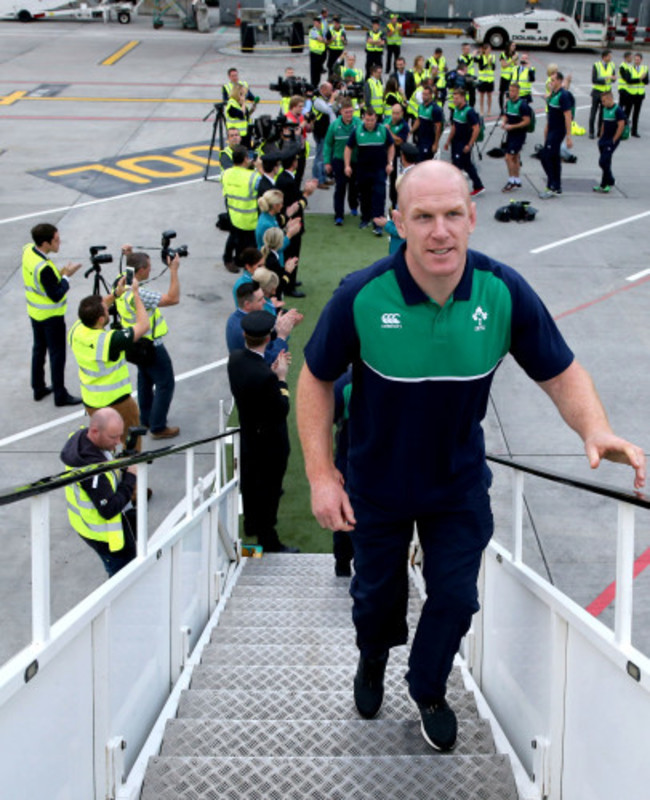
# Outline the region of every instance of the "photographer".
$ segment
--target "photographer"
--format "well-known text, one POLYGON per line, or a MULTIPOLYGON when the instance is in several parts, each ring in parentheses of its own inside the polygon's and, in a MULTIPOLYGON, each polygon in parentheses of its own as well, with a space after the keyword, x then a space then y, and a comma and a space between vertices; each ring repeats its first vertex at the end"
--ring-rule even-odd
POLYGON ((288 145, 292 150, 294 143, 298 148, 297 182, 301 185, 305 169, 306 161, 309 156, 309 144, 307 141, 307 135, 311 131, 311 127, 303 112, 305 105, 305 98, 299 95, 295 95, 290 98, 289 109, 285 116, 288 124, 282 135, 283 139, 281 146, 288 145))
POLYGON ((317 180, 319 189, 328 189, 330 184, 326 176, 323 162, 324 142, 329 127, 336 119, 336 115, 338 92, 334 91, 331 83, 325 82, 320 85, 319 93, 315 97, 313 103, 313 122, 312 127, 316 148, 312 172, 312 177, 317 180))
MULTIPOLYGON (((149 333, 143 334, 142 340, 151 343, 147 350, 147 358, 137 361, 138 377, 138 401, 141 425, 150 429, 152 439, 171 439, 180 433, 180 427, 168 427, 167 415, 173 398, 175 384, 173 365, 162 339, 168 333, 168 326, 159 309, 176 305, 180 302, 179 263, 178 253, 168 260, 170 276, 169 286, 165 294, 154 290, 142 288, 142 283, 149 279, 151 271, 150 257, 144 252, 133 252, 131 245, 125 244, 121 250, 127 256, 126 265, 134 269, 134 275, 140 286, 139 294, 150 321, 149 333)), ((134 293, 127 285, 124 292, 117 297, 116 305, 124 327, 132 327, 136 321, 134 293)))
MULTIPOLYGON (((110 578, 131 561, 136 556, 136 515, 131 503, 136 481, 137 467, 130 466, 119 473, 117 469, 87 478, 65 487, 69 521, 72 527, 100 557, 110 578)), ((114 451, 124 434, 124 421, 114 408, 100 408, 91 418, 88 426, 71 435, 61 452, 60 457, 68 471, 87 466, 98 465, 112 460, 114 451)))
POLYGON ((139 295, 138 282, 135 278, 131 287, 134 297, 136 318, 134 326, 123 330, 104 330, 110 319, 108 308, 126 289, 122 278, 108 297, 104 298, 98 295, 87 296, 79 304, 79 318, 70 329, 68 340, 78 364, 82 398, 87 413, 92 417, 99 409, 110 406, 116 410, 124 421, 124 430, 139 425, 138 405, 131 395, 132 389, 125 353, 133 343, 138 341, 149 329, 149 318, 139 295))

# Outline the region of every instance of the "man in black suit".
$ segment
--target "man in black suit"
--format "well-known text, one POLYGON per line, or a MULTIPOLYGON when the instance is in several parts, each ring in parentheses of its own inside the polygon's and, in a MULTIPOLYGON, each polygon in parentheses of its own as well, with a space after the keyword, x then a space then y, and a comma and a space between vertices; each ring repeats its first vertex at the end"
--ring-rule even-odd
MULTIPOLYGON (((284 202, 282 213, 287 217, 287 209, 295 203, 298 203, 298 211, 292 216, 303 219, 303 229, 300 233, 292 237, 290 243, 284 251, 285 259, 300 256, 301 241, 304 230, 304 211, 308 203, 307 198, 313 193, 317 186, 317 181, 313 179, 306 182, 304 190, 301 190, 300 185, 296 178, 299 156, 295 149, 292 149, 289 155, 283 159, 283 170, 277 178, 275 188, 283 192, 284 202)), ((298 265, 291 275, 291 281, 285 292, 286 296, 297 298, 305 297, 304 293, 298 290, 297 277, 298 265)))
POLYGON ((257 186, 258 197, 262 197, 265 192, 276 188, 276 183, 281 163, 281 154, 279 150, 273 148, 264 153, 261 157, 262 171, 262 175, 257 186))
POLYGON ((389 77, 394 77, 397 82, 400 93, 404 100, 405 105, 415 91, 416 87, 415 83, 415 79, 412 72, 406 69, 406 60, 402 57, 398 57, 395 61, 395 72, 391 73, 389 77))
POLYGON ((265 311, 255 311, 246 315, 241 321, 246 347, 231 353, 228 363, 228 374, 232 393, 238 409, 241 432, 241 489, 243 504, 245 536, 256 539, 266 552, 299 552, 280 541, 276 529, 278 508, 290 450, 287 424, 290 402, 286 378, 291 358, 288 351, 281 352, 270 367, 263 358, 275 323, 273 315, 265 311))

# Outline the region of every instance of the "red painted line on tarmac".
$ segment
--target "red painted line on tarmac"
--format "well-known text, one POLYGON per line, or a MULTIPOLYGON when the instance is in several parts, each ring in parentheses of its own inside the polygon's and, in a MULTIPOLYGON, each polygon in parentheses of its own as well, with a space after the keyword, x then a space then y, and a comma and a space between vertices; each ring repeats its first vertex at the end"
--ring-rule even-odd
POLYGON ((556 321, 591 307, 612 297, 618 294, 635 288, 642 284, 650 281, 650 275, 649 275, 634 282, 613 290, 599 297, 556 315, 554 318, 556 321))
MULTIPOLYGON (((587 611, 597 618, 615 599, 616 582, 614 581, 596 598, 586 608, 587 611)), ((634 562, 633 577, 636 578, 646 567, 650 566, 650 547, 634 562)))

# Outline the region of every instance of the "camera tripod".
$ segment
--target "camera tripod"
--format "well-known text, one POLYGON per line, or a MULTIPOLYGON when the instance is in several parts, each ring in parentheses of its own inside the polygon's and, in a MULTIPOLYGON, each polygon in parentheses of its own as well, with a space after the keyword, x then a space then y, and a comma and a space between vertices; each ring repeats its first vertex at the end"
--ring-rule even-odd
POLYGON ((208 155, 204 176, 204 180, 213 180, 220 181, 221 173, 221 167, 214 178, 208 178, 215 143, 217 136, 219 137, 219 149, 220 153, 224 149, 226 124, 224 108, 226 105, 222 102, 214 104, 210 112, 204 117, 203 122, 207 121, 212 115, 215 115, 208 155))
MULTIPOLYGON (((99 296, 110 295, 113 291, 109 288, 101 271, 101 267, 100 263, 96 262, 94 258, 91 258, 91 267, 84 273, 84 277, 88 278, 94 271, 93 286, 92 294, 99 296)), ((112 319, 111 329, 120 329, 121 325, 118 318, 118 312, 115 303, 108 309, 112 319)))

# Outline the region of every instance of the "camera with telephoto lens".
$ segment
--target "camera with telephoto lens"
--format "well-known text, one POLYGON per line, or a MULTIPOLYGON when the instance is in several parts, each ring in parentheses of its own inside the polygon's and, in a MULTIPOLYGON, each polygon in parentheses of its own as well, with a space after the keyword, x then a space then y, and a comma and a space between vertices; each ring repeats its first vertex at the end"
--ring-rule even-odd
POLYGON ((359 100, 364 98, 364 86, 363 82, 353 82, 345 85, 340 91, 340 95, 351 98, 359 99, 359 100))
POLYGON ((188 245, 184 244, 176 248, 171 248, 170 245, 171 241, 178 235, 174 230, 165 230, 161 236, 161 259, 163 264, 167 265, 169 260, 173 259, 177 254, 179 258, 182 258, 188 256, 188 245))
POLYGON ((101 253, 101 251, 106 250, 106 246, 91 246, 89 249, 91 262, 94 267, 97 267, 102 264, 111 263, 113 259, 112 255, 107 253, 101 253))
POLYGON ((254 150, 258 149, 260 145, 269 145, 277 143, 278 149, 281 149, 284 143, 295 142, 299 140, 299 123, 291 122, 281 115, 274 119, 267 115, 262 115, 254 120, 252 127, 253 142, 252 146, 254 150))
POLYGON ((139 438, 147 434, 148 428, 141 426, 132 426, 128 428, 127 438, 120 456, 125 457, 129 457, 137 454, 137 443, 139 438))
POLYGON ((290 97, 295 95, 306 96, 312 96, 316 88, 304 78, 295 76, 284 78, 278 75, 277 83, 269 83, 270 90, 280 93, 282 97, 290 97))

